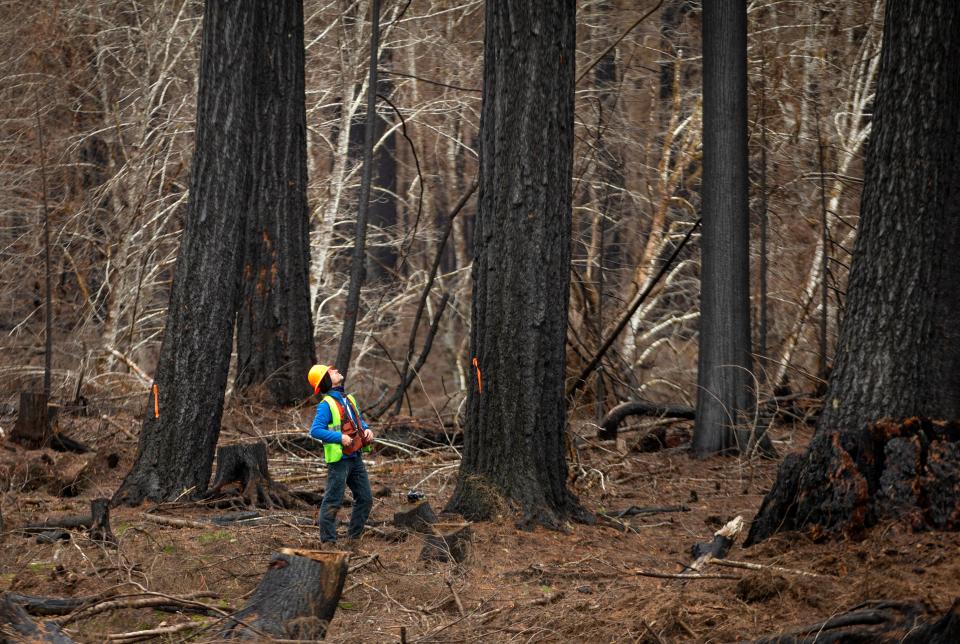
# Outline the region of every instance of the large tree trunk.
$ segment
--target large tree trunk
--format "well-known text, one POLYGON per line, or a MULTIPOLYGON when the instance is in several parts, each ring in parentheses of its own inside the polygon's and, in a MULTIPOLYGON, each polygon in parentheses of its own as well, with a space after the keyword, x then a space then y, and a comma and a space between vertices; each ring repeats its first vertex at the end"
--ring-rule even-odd
POLYGON ((241 255, 239 251, 244 211, 249 204, 253 85, 256 15, 252 4, 211 0, 205 5, 197 113, 197 128, 189 207, 169 304, 167 322, 155 380, 157 405, 151 395, 134 466, 114 496, 114 502, 136 505, 144 499, 168 501, 191 489, 198 491, 206 490, 219 431, 233 337, 241 255))
POLYGON ((237 390, 263 384, 269 401, 280 405, 298 402, 311 394, 305 375, 315 360, 309 296, 309 227, 306 196, 307 176, 304 79, 303 0, 285 0, 258 4, 258 53, 254 54, 255 123, 252 147, 253 159, 251 200, 246 219, 241 298, 237 321, 237 390))
POLYGON ((750 422, 755 401, 752 374, 749 296, 749 234, 747 152, 746 6, 741 0, 717 0, 704 4, 703 11, 703 221, 697 411, 693 445, 695 455, 700 458, 729 451, 746 452, 749 446, 743 436, 749 433, 734 431, 750 422))
POLYGON ((574 0, 558 0, 546 6, 535 3, 486 3, 484 92, 481 119, 481 180, 474 249, 471 354, 476 360, 468 399, 464 450, 458 485, 447 508, 473 519, 489 519, 495 514, 498 496, 518 501, 524 513, 522 524, 559 526, 566 517, 580 512, 578 503, 566 486, 564 373, 570 261, 575 15, 574 0))
POLYGON ((871 144, 867 156, 860 225, 848 287, 847 310, 840 335, 836 361, 815 438, 807 455, 786 460, 754 523, 749 541, 756 542, 780 528, 811 528, 815 533, 848 532, 870 525, 876 517, 891 510, 923 525, 959 529, 960 521, 941 516, 938 504, 955 508, 960 499, 955 477, 960 476, 960 432, 955 424, 960 418, 960 329, 960 276, 955 257, 960 241, 960 177, 955 170, 960 159, 960 88, 956 70, 960 60, 960 5, 950 0, 931 2, 888 2, 871 144), (835 512, 809 515, 797 504, 826 495, 838 503, 835 512), (918 421, 873 423, 885 417, 935 419, 949 422, 918 421), (911 489, 913 512, 900 507, 911 489), (850 490, 844 498, 838 491, 841 486, 850 490))

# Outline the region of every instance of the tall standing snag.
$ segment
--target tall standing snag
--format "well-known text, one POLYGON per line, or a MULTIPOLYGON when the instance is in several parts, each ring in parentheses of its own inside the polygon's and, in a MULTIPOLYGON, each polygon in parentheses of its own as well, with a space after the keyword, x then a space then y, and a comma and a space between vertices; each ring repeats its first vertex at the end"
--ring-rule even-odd
POLYGON ((210 0, 205 4, 197 112, 197 127, 189 206, 171 293, 165 333, 156 374, 156 404, 151 395, 134 466, 114 496, 114 502, 135 505, 146 499, 160 501, 173 499, 186 490, 206 490, 219 432, 239 288, 240 241, 243 230, 243 213, 249 202, 254 58, 256 38, 254 3, 210 0))
POLYGON ((243 390, 263 383, 269 401, 276 404, 290 404, 304 399, 311 393, 304 375, 315 361, 308 281, 309 267, 309 228, 306 193, 307 176, 304 77, 303 0, 276 0, 256 3, 258 14, 258 53, 255 57, 254 105, 256 125, 253 131, 250 205, 246 214, 242 281, 237 322, 237 390, 243 390))
POLYGON ((582 516, 578 502, 566 487, 564 374, 570 262, 575 26, 575 1, 557 0, 547 3, 486 3, 484 85, 481 124, 480 183, 474 247, 471 352, 475 358, 472 385, 468 394, 464 450, 458 483, 448 508, 470 519, 488 520, 495 514, 499 496, 517 502, 523 510, 523 525, 559 526, 569 516, 582 516))
POLYGON ((815 535, 859 533, 885 513, 904 518, 912 524, 960 530, 960 423, 960 327, 960 274, 955 253, 960 244, 960 175, 955 171, 960 159, 960 84, 955 73, 960 60, 960 5, 952 0, 917 2, 893 0, 887 4, 871 141, 866 161, 860 223, 849 281, 846 313, 839 338, 836 361, 815 436, 807 453, 786 459, 754 522, 747 543, 757 542, 780 529, 810 528, 815 535))

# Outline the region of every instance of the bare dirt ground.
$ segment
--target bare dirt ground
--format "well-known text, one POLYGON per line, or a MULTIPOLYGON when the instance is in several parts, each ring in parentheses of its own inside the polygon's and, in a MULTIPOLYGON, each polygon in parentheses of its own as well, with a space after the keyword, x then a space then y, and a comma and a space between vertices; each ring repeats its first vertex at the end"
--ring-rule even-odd
MULTIPOLYGON (((803 534, 785 534, 746 550, 737 543, 727 558, 810 572, 813 576, 707 565, 704 572, 733 578, 685 580, 644 577, 639 571, 679 572, 691 560, 690 549, 738 514, 749 523, 776 474, 776 461, 724 458, 695 462, 680 447, 649 454, 632 449, 645 428, 625 433, 620 444, 596 442, 592 426, 577 425, 579 463, 571 466, 572 487, 588 510, 611 512, 634 506, 686 506, 690 511, 632 516, 620 527, 608 521, 594 526, 571 524, 566 531, 519 531, 509 511, 499 521, 473 524, 473 552, 463 565, 421 561, 422 536, 388 540, 393 513, 407 507, 406 492, 416 488, 439 513, 453 490, 458 454, 445 445, 407 455, 394 450, 375 452, 367 463, 376 498, 368 534, 353 559, 340 604, 327 636, 329 642, 401 642, 447 642, 484 641, 680 642, 728 642, 782 632, 792 626, 821 621, 871 599, 922 600, 941 615, 960 594, 960 534, 912 533, 898 525, 877 525, 862 542, 815 543, 803 534)), ((139 426, 132 414, 108 418, 64 417, 63 430, 98 449, 75 497, 50 494, 49 473, 24 467, 40 455, 0 440, 4 530, 0 544, 0 590, 51 597, 80 597, 112 590, 121 595, 149 591, 179 596, 206 591, 198 600, 227 612, 242 607, 264 572, 272 552, 282 547, 317 548, 317 528, 294 524, 293 517, 315 517, 316 508, 260 512, 288 519, 284 524, 177 528, 147 521, 147 510, 194 520, 226 512, 209 506, 114 508, 110 514, 118 548, 103 548, 77 530, 67 542, 40 544, 17 528, 56 515, 89 513, 89 499, 111 495, 132 463, 139 426)), ((140 608, 115 610, 66 623, 66 631, 79 642, 101 642, 121 633, 189 623, 191 629, 156 638, 162 641, 215 641, 222 620, 140 608)), ((299 431, 308 424, 312 409, 273 415, 258 409, 228 410, 220 443, 250 439, 250 435, 299 431)), ((291 488, 319 492, 325 479, 321 457, 275 446, 271 451, 271 475, 291 488)), ((811 429, 799 424, 771 430, 781 452, 804 447, 811 429)), ((8 413, 0 422, 8 431, 14 420, 8 413)))

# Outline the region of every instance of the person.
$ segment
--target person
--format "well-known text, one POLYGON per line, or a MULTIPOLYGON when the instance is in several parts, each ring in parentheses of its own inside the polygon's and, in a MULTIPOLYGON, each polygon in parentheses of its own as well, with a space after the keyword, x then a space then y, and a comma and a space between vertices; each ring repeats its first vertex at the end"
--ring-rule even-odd
POLYGON ((373 498, 367 473, 361 455, 373 440, 373 435, 359 411, 355 398, 345 393, 342 385, 344 378, 334 365, 314 365, 309 371, 308 380, 313 387, 314 393, 323 397, 317 408, 309 434, 323 443, 325 461, 327 465, 327 482, 321 506, 319 520, 321 544, 335 544, 337 540, 336 517, 342 503, 345 487, 349 487, 353 496, 353 507, 347 533, 351 546, 355 547, 359 542, 372 506, 373 498), (348 421, 357 429, 354 439, 345 431, 348 421))

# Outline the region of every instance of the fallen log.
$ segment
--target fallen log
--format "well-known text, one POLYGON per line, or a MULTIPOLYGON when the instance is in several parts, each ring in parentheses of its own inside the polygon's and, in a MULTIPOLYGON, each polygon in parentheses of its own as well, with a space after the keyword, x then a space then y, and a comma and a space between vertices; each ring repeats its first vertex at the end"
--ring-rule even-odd
POLYGON ((268 469, 266 444, 262 442, 253 442, 221 446, 217 450, 217 472, 210 490, 201 498, 210 499, 225 495, 225 489, 234 485, 247 506, 264 507, 271 509, 275 507, 286 508, 302 507, 300 501, 291 494, 285 486, 271 479, 268 469))
POLYGON ((690 508, 684 505, 674 506, 661 506, 641 507, 632 505, 624 510, 603 512, 597 513, 608 518, 621 518, 627 516, 631 516, 649 514, 683 512, 689 512, 690 508))
POLYGON ((597 434, 597 438, 603 440, 616 440, 619 424, 628 416, 637 415, 666 418, 673 418, 693 420, 695 416, 694 408, 682 405, 659 404, 643 400, 635 400, 622 403, 612 408, 604 417, 601 422, 601 427, 597 434))
POLYGON ((759 638, 748 644, 836 644, 857 642, 883 644, 952 644, 960 640, 960 599, 955 599, 950 609, 941 617, 929 618, 927 606, 921 602, 898 602, 886 601, 869 603, 856 607, 848 612, 823 621, 791 629, 781 634, 759 638))
POLYGON ((50 542, 60 539, 69 539, 69 534, 63 531, 85 529, 92 540, 115 544, 116 540, 110 528, 109 521, 109 499, 93 499, 91 503, 91 514, 80 516, 75 515, 52 518, 38 524, 29 524, 20 528, 20 532, 27 535, 34 534, 40 535, 44 538, 44 542, 50 542))
POLYGON ((335 613, 342 591, 348 568, 349 552, 324 552, 284 548, 273 555, 267 571, 246 606, 226 621, 228 626, 218 635, 222 638, 260 639, 273 638, 307 640, 323 639, 335 613))
POLYGON ((73 640, 64 634, 58 625, 49 621, 38 624, 32 621, 23 607, 12 600, 8 593, 3 593, 0 597, 0 642, 45 642, 53 644, 72 644, 73 640))
POLYGON ((82 608, 93 605, 107 598, 114 593, 109 592, 91 596, 71 598, 54 598, 25 595, 9 592, 5 594, 10 600, 24 608, 29 614, 40 616, 54 616, 65 615, 82 608))

